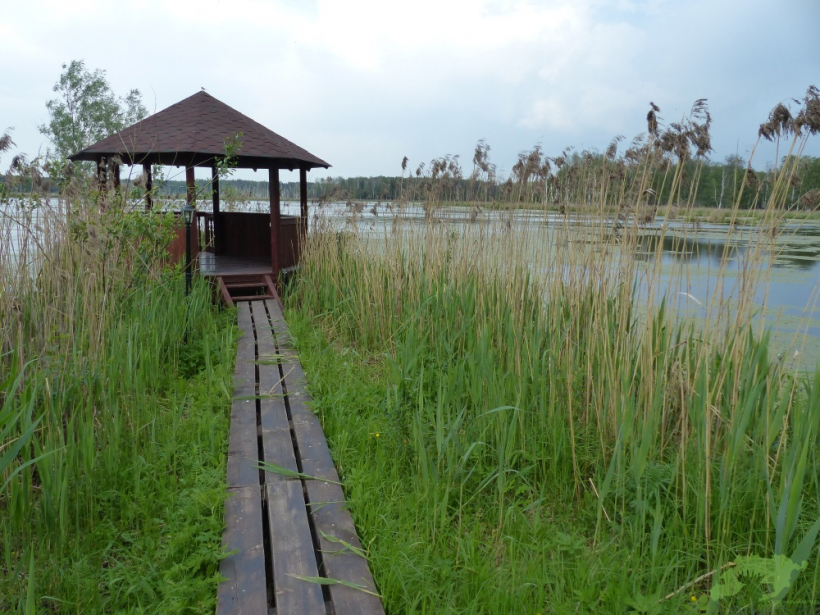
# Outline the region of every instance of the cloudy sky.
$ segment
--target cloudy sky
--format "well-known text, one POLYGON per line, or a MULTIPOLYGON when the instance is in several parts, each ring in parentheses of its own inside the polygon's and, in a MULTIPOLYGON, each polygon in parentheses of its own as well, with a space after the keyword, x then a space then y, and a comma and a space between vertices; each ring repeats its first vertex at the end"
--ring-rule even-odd
MULTIPOLYGON (((119 0, 3 1, 0 5, 0 132, 11 126, 18 149, 32 157, 49 146, 36 127, 48 120, 45 104, 65 62, 81 58, 89 69, 103 68, 116 94, 138 87, 150 112, 160 110, 206 87, 206 91, 331 163, 333 175, 399 175, 402 156, 409 156, 411 166, 445 154, 458 154, 468 171, 475 143, 483 138, 492 146, 491 159, 508 172, 518 152, 540 143, 550 156, 567 147, 604 149, 616 134, 632 138, 643 130, 650 100, 660 106, 665 121, 678 121, 698 98, 707 98, 713 118, 713 161, 737 152, 748 159, 759 126, 775 103, 802 96, 810 84, 820 86, 820 0, 346 0, 119 0)), ((763 168, 775 153, 769 146, 755 155, 755 166, 763 168)), ((820 143, 810 143, 807 153, 820 156, 820 143)), ((0 161, 0 170, 7 168, 11 155, 0 161)))

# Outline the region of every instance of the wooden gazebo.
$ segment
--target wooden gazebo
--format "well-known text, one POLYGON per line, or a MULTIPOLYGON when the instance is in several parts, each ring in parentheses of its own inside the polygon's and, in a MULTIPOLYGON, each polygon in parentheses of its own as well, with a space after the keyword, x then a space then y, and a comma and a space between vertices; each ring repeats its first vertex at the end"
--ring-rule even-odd
MULTIPOLYGON (((110 172, 115 188, 119 183, 119 164, 142 165, 146 181, 146 210, 152 209, 152 165, 185 166, 188 202, 195 206, 194 168, 198 166, 212 168, 213 212, 197 212, 198 225, 203 227, 205 253, 199 258, 201 274, 217 277, 225 295, 225 282, 242 288, 243 280, 237 277, 254 275, 276 279, 279 273, 298 264, 303 236, 307 229, 307 171, 317 167, 329 168, 329 164, 203 91, 193 95, 161 111, 70 156, 73 161, 92 161, 96 163, 101 184, 107 184, 110 172), (270 213, 220 212, 217 163, 226 157, 226 144, 238 137, 239 146, 233 160, 237 168, 269 169, 270 213), (281 216, 279 178, 279 169, 300 170, 300 216, 281 216)), ((245 281, 244 286, 251 288, 251 281, 245 281)), ((193 244, 199 245, 198 233, 193 244)))

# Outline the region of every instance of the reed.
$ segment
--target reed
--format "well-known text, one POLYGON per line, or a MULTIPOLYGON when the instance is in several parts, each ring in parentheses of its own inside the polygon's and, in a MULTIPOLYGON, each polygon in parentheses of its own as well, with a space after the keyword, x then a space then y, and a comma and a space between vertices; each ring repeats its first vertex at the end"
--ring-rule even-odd
MULTIPOLYGON (((163 613, 213 606, 218 573, 231 374, 236 334, 229 315, 215 311, 207 285, 199 280, 186 300, 181 274, 164 262, 164 250, 174 223, 173 216, 137 214, 123 199, 111 197, 102 213, 95 194, 76 184, 66 186, 58 201, 37 188, 43 184, 29 181, 18 184, 34 188, 21 194, 11 183, 0 207, 0 568, 0 612, 108 612, 134 610, 163 613)), ((48 182, 41 168, 20 166, 17 170, 39 174, 41 182, 48 182)))
MULTIPOLYGON (((731 253, 725 252, 716 291, 703 300, 706 318, 693 319, 675 284, 685 274, 662 268, 661 248, 667 227, 658 228, 659 241, 646 242, 641 211, 677 206, 684 182, 698 182, 681 170, 708 147, 709 112, 699 100, 690 122, 663 133, 650 111, 650 137, 626 184, 612 184, 608 164, 592 168, 581 184, 596 187, 583 212, 554 219, 536 208, 508 208, 477 222, 452 222, 436 201, 452 184, 430 189, 429 219, 422 226, 396 220, 385 235, 373 235, 316 219, 289 313, 316 401, 387 608, 457 612, 682 612, 753 608, 804 613, 819 600, 816 536, 820 527, 817 442, 820 425, 820 372, 802 372, 770 354, 769 333, 756 317, 755 293, 765 282, 796 158, 811 131, 791 132, 791 149, 735 277, 726 274, 731 253), (653 201, 653 194, 668 194, 666 204, 653 201)), ((728 220, 737 219, 742 198, 739 194, 728 220)), ((685 232, 671 237, 684 245, 685 232)))

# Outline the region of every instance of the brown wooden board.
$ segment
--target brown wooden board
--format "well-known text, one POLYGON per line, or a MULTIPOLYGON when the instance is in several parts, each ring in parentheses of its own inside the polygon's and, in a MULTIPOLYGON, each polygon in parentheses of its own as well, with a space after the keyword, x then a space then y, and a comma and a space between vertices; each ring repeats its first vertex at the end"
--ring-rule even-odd
MULTIPOLYGON (((312 519, 323 555, 324 571, 327 578, 354 583, 373 593, 377 593, 366 559, 333 539, 342 540, 357 549, 362 549, 351 516, 343 504, 344 494, 338 482, 339 478, 320 421, 310 407, 310 398, 305 389, 305 378, 301 365, 297 360, 282 365, 293 427, 303 472, 308 475, 327 480, 305 480, 312 519)), ((360 590, 339 584, 328 586, 336 614, 379 614, 384 612, 380 598, 360 590)))
POLYGON ((253 327, 249 306, 243 305, 237 307, 237 314, 238 326, 242 334, 237 347, 237 354, 234 379, 234 397, 249 395, 255 394, 255 384, 256 380, 255 369, 255 343, 253 327))
POLYGON ((321 585, 297 577, 313 578, 318 577, 318 569, 300 480, 288 480, 266 485, 273 566, 275 597, 277 615, 290 615, 325 614, 326 610, 321 585))
POLYGON ((227 551, 237 551, 220 562, 220 574, 228 580, 219 584, 217 615, 254 614, 267 614, 267 591, 265 569, 265 557, 263 540, 262 497, 259 485, 230 489, 225 511, 225 520, 226 528, 223 534, 223 548, 227 551))
MULTIPOLYGON (((323 559, 324 575, 328 578, 352 582, 371 592, 378 593, 366 559, 338 541, 342 540, 357 549, 361 547, 353 522, 344 502, 344 495, 340 486, 329 482, 312 480, 307 482, 307 490, 313 523, 318 537, 323 559)), ((340 585, 331 585, 329 588, 336 615, 379 615, 385 613, 380 598, 360 590, 340 585)))
POLYGON ((254 485, 259 486, 259 471, 255 464, 258 457, 258 439, 255 402, 251 400, 240 401, 235 399, 232 404, 231 422, 227 463, 227 483, 229 487, 236 487, 254 485))
POLYGON ((234 399, 232 403, 227 470, 227 483, 229 487, 259 485, 259 474, 254 462, 258 459, 258 440, 256 411, 255 356, 255 344, 249 307, 241 304, 237 309, 239 327, 243 334, 238 343, 234 382, 234 399))
POLYGON ((280 351, 285 350, 292 349, 293 345, 290 333, 286 323, 281 309, 277 301, 268 299, 265 303, 270 313, 271 323, 276 339, 277 346, 279 347, 280 351))
MULTIPOLYGON (((343 502, 345 498, 340 485, 329 482, 339 480, 319 419, 311 413, 304 412, 293 416, 293 426, 299 449, 303 472, 308 475, 328 479, 330 481, 314 480, 306 481, 309 506, 323 555, 325 573, 328 578, 352 582, 362 586, 369 591, 376 593, 376 588, 365 558, 328 537, 343 540, 357 549, 361 548, 352 519, 343 502)), ((337 615, 360 613, 383 613, 383 607, 379 598, 359 590, 341 585, 330 585, 330 593, 337 615)))
MULTIPOLYGON (((259 364, 260 418, 262 434, 264 461, 276 464, 294 472, 298 470, 281 382, 279 367, 275 362, 277 356, 272 333, 263 302, 256 301, 250 303, 258 336, 259 364)), ((265 471, 265 483, 273 483, 286 480, 283 475, 265 471)))
POLYGON ((221 254, 236 256, 257 257, 270 259, 271 251, 270 222, 268 214, 240 212, 221 212, 220 217, 220 229, 222 234, 219 238, 221 254))
MULTIPOLYGON (((279 354, 288 355, 282 362, 282 369, 293 428, 303 473, 321 479, 304 481, 308 498, 308 506, 322 553, 324 574, 327 578, 354 583, 371 592, 377 593, 376 587, 365 558, 335 540, 342 540, 357 549, 362 548, 351 517, 344 502, 344 496, 334 464, 319 420, 310 407, 310 398, 306 391, 304 373, 293 348, 291 337, 278 302, 266 301, 279 354)), ((385 613, 380 598, 357 589, 337 584, 328 587, 336 615, 371 614, 377 615, 385 613)))

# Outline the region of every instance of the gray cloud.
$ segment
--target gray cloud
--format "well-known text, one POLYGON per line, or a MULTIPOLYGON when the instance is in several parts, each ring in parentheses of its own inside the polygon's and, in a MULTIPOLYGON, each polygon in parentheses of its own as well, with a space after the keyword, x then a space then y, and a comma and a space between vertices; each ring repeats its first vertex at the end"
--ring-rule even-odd
MULTIPOLYGON (((718 160, 737 150, 746 156, 756 140, 757 127, 776 103, 790 96, 801 97, 809 84, 820 84, 816 30, 820 12, 814 0, 786 0, 778 3, 759 0, 620 1, 594 0, 531 2, 417 0, 413 2, 266 2, 261 0, 106 3, 84 0, 70 3, 35 2, 4 7, 0 28, 0 129, 14 125, 18 147, 31 155, 46 146, 36 127, 47 119, 45 103, 65 61, 84 59, 90 68, 104 68, 117 93, 140 87, 149 108, 159 110, 205 87, 210 93, 334 164, 332 175, 397 174, 404 154, 415 164, 443 154, 459 154, 468 162, 477 139, 486 138, 493 148, 493 160, 509 169, 517 152, 540 142, 550 154, 570 145, 603 149, 616 134, 631 138, 644 129, 649 100, 659 104, 667 121, 679 120, 696 98, 707 97, 714 117, 713 140, 718 160)), ((775 154, 769 146, 762 148, 758 166, 775 154)), ((814 142, 807 151, 818 156, 820 147, 814 142)))

